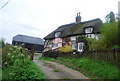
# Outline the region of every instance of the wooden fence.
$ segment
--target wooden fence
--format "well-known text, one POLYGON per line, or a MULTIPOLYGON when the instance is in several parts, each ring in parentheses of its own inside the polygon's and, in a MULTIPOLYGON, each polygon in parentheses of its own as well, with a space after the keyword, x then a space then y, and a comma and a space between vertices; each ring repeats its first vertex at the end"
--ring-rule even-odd
POLYGON ((120 51, 106 50, 99 50, 97 51, 85 51, 83 56, 91 57, 91 58, 105 61, 108 61, 116 64, 120 64, 120 51))
POLYGON ((83 56, 88 57, 99 60, 108 61, 116 64, 120 64, 120 51, 106 50, 101 50, 97 51, 84 51, 84 53, 75 52, 77 53, 75 54, 72 52, 62 53, 64 52, 53 51, 45 52, 43 56, 48 57, 54 58, 59 57, 74 57, 81 58, 83 56))

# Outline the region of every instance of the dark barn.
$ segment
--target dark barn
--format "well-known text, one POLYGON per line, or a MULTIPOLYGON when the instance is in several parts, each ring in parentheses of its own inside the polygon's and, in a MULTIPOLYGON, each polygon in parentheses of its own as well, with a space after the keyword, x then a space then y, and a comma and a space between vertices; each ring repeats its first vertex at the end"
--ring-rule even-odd
POLYGON ((44 47, 44 43, 42 39, 40 38, 34 37, 23 35, 17 35, 13 37, 12 44, 15 45, 21 45, 29 50, 34 50, 34 52, 42 52, 44 47))

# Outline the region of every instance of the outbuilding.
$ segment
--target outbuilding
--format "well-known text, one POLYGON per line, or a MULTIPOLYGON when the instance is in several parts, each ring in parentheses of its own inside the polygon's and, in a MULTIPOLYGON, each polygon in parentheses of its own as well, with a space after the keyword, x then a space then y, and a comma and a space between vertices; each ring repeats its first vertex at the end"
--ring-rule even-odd
POLYGON ((23 35, 17 34, 19 35, 14 36, 12 42, 13 45, 21 45, 29 50, 34 50, 34 52, 42 52, 44 47, 44 43, 43 39, 36 37, 29 36, 23 35))

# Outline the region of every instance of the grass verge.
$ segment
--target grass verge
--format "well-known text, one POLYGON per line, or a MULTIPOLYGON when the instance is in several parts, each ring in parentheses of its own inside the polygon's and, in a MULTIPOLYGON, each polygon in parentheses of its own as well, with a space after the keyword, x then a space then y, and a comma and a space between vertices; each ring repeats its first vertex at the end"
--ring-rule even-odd
MULTIPOLYGON (((66 66, 74 69, 80 71, 88 77, 92 79, 119 79, 119 78, 118 74, 119 76, 119 71, 117 66, 105 61, 95 60, 85 57, 83 57, 79 59, 80 58, 76 58, 70 57, 71 58, 62 57, 58 57, 57 59, 56 57, 56 62, 63 64, 66 66)), ((49 61, 53 61, 51 60, 55 61, 55 58, 54 60, 50 58, 49 57, 49 61)), ((46 60, 48 59, 44 57, 43 59, 42 57, 42 60, 46 60)))
POLYGON ((119 74, 118 71, 119 71, 117 66, 114 65, 110 63, 105 61, 95 60, 85 57, 83 57, 79 59, 77 58, 56 58, 63 61, 64 61, 68 63, 71 63, 78 67, 82 69, 82 68, 87 71, 95 75, 100 78, 105 79, 118 79, 119 78, 118 75, 119 74))
POLYGON ((0 80, 2 80, 2 70, 0 68, 0 80))

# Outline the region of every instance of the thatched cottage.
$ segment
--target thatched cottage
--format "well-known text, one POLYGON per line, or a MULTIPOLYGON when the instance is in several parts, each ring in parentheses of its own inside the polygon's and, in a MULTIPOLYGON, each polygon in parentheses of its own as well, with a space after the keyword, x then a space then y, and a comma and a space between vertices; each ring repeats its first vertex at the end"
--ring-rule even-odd
POLYGON ((83 48, 85 44, 84 42, 85 41, 81 39, 83 38, 79 39, 81 38, 78 39, 78 37, 83 36, 90 38, 93 38, 98 39, 99 37, 100 32, 100 28, 102 24, 102 21, 98 18, 92 20, 81 22, 81 18, 80 13, 77 13, 76 20, 77 21, 69 24, 67 24, 60 26, 55 30, 49 34, 45 37, 44 36, 45 41, 44 46, 44 51, 55 50, 56 50, 65 45, 69 45, 70 46, 74 49, 75 49, 80 52, 81 52, 85 49, 83 48))

